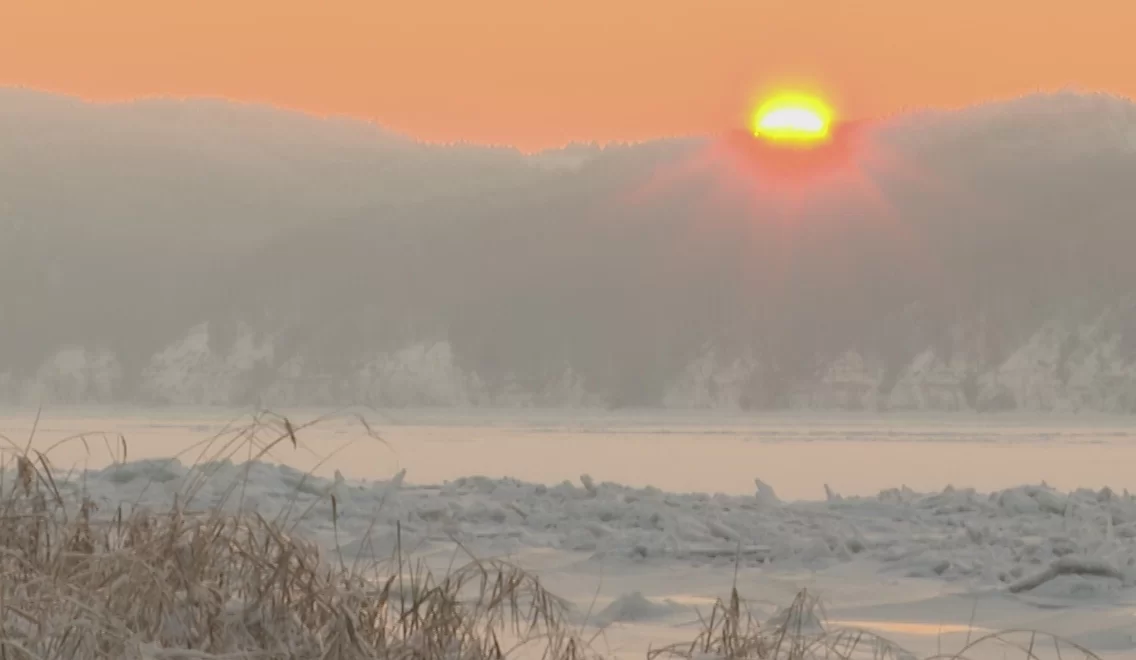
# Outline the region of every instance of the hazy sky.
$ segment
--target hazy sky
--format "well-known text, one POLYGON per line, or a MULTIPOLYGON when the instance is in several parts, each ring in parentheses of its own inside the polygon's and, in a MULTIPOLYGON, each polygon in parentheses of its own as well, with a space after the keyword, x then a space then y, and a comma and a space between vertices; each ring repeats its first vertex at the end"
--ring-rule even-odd
POLYGON ((741 123, 749 98, 765 84, 787 79, 812 81, 834 96, 845 116, 875 116, 924 105, 954 106, 1064 85, 1136 96, 1131 30, 1136 24, 1136 3, 1129 0, 610 0, 202 0, 175 2, 148 0, 3 0, 0 10, 0 83, 66 92, 96 99, 121 99, 144 95, 206 95, 267 102, 319 113, 340 113, 369 118, 424 139, 506 143, 530 150, 574 140, 617 140, 718 131, 741 123))

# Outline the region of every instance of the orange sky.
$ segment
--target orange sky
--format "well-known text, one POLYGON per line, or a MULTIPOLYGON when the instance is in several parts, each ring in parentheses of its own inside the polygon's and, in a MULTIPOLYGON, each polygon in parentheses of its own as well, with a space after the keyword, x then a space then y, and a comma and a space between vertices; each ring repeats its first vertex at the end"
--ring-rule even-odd
POLYGON ((666 135, 714 132, 740 125, 751 93, 771 81, 796 78, 819 82, 834 97, 843 116, 872 117, 915 106, 951 106, 1066 85, 1136 96, 1136 48, 1131 41, 1136 21, 1136 0, 103 0, 0 0, 0 83, 60 91, 97 99, 121 99, 144 95, 206 95, 267 102, 319 113, 340 113, 368 118, 425 139, 502 143, 532 149, 578 140, 634 140, 666 135))

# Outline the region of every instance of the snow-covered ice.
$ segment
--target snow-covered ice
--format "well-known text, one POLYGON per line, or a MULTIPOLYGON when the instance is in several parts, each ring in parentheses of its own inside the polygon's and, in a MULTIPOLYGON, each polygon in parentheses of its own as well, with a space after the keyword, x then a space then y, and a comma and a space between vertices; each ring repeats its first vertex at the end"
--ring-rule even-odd
MULTIPOLYGON (((1060 562, 1077 561, 1117 575, 1092 586, 1078 581, 1070 595, 1121 589, 1136 572, 1136 498, 1127 493, 1085 489, 1067 493, 1042 486, 1022 486, 987 494, 952 487, 938 493, 918 493, 908 489, 887 489, 872 497, 835 497, 826 501, 780 502, 767 486, 759 486, 752 495, 688 494, 594 482, 585 474, 577 482, 543 485, 508 479, 465 477, 433 486, 407 485, 401 472, 390 480, 364 482, 308 476, 294 468, 266 463, 205 463, 192 470, 176 460, 146 460, 90 471, 70 481, 69 489, 86 489, 105 509, 136 502, 152 507, 182 501, 191 487, 200 485, 190 506, 210 507, 223 500, 274 517, 287 510, 310 511, 302 527, 325 539, 332 526, 331 494, 336 495, 339 533, 346 553, 368 552, 386 558, 398 523, 407 542, 422 548, 448 544, 452 538, 496 554, 539 548, 584 552, 612 563, 659 562, 692 565, 732 565, 737 561, 783 571, 815 571, 853 562, 874 562, 878 578, 901 577, 937 578, 978 588, 1029 591, 1018 584, 1060 562), (241 484, 236 496, 230 488, 241 484)), ((1043 580, 1036 589, 1044 593, 1053 583, 1043 580)))

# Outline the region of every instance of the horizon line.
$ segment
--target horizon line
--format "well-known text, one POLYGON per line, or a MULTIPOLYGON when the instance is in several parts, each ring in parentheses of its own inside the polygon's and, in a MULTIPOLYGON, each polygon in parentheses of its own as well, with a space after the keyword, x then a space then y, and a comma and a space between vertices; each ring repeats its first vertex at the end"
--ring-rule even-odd
MULTIPOLYGON (((129 96, 93 97, 62 89, 0 82, 0 92, 14 91, 67 100, 93 106, 121 106, 154 101, 171 101, 183 103, 212 102, 231 106, 265 110, 294 115, 320 121, 343 121, 365 125, 389 138, 400 139, 417 146, 445 148, 477 148, 513 151, 525 156, 534 156, 581 146, 601 149, 629 147, 659 142, 708 139, 746 128, 742 126, 723 127, 713 131, 653 135, 643 139, 598 139, 576 138, 535 148, 526 148, 516 144, 468 139, 454 140, 434 139, 401 131, 383 123, 380 118, 343 111, 324 112, 265 99, 241 98, 205 93, 184 94, 148 93, 129 96)), ((1062 96, 1107 97, 1136 104, 1136 97, 1113 91, 1064 85, 1047 89, 1037 88, 1032 92, 1015 93, 957 105, 942 105, 908 106, 880 116, 841 118, 837 123, 890 122, 900 118, 931 114, 964 112, 976 108, 1012 104, 1029 98, 1062 96)))

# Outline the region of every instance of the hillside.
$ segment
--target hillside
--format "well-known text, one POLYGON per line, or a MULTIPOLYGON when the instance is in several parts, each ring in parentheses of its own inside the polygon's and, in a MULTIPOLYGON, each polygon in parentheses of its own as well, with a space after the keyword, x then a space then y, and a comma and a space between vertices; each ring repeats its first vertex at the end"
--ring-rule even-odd
POLYGON ((960 110, 900 116, 871 129, 870 139, 888 159, 863 163, 857 187, 818 187, 789 211, 773 196, 723 192, 723 162, 688 168, 715 149, 716 138, 608 147, 579 146, 530 156, 506 149, 421 145, 368 124, 207 100, 156 100, 102 106, 21 90, 0 90, 0 403, 312 404, 900 409, 933 410, 1136 410, 1136 104, 1114 97, 1070 94, 1040 95, 960 110))

